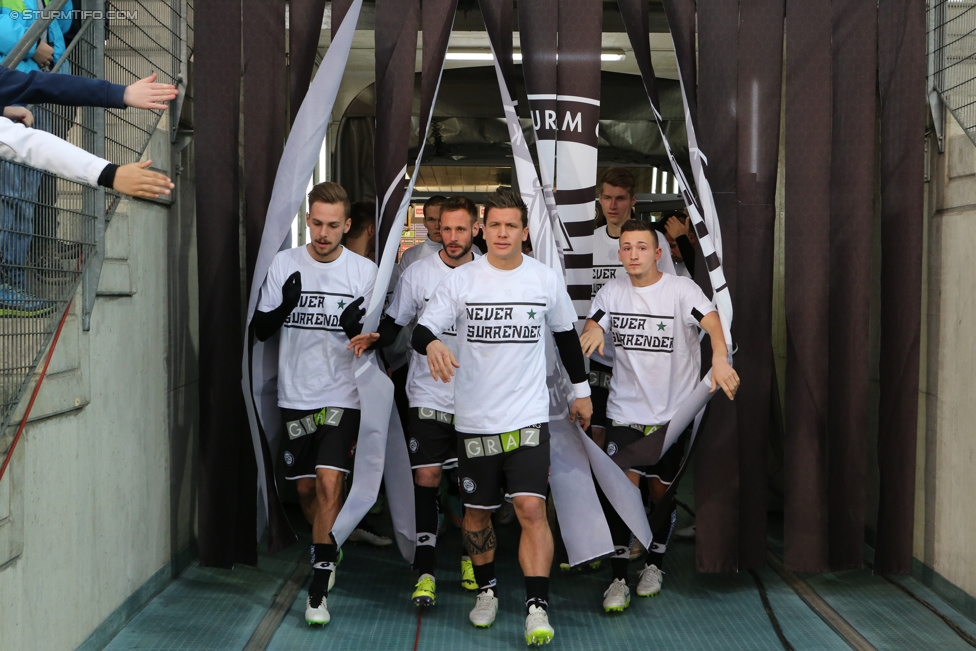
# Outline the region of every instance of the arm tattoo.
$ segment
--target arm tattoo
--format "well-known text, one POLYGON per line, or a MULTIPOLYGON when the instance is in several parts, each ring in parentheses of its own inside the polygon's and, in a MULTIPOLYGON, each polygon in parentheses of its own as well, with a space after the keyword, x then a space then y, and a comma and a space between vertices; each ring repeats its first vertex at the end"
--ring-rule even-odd
POLYGON ((488 527, 479 531, 475 531, 463 530, 463 545, 466 552, 470 555, 474 555, 486 553, 492 551, 496 548, 496 537, 493 527, 490 522, 488 527))

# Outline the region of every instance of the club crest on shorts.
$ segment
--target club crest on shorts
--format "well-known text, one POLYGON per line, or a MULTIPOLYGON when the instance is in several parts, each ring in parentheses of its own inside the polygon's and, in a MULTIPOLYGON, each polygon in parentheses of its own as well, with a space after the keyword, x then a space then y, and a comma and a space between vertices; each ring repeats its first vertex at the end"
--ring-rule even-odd
POLYGON ((409 449, 411 453, 416 453, 419 448, 419 441, 415 438, 410 438, 409 443, 409 449))
POLYGON ((468 477, 462 479, 461 485, 464 491, 470 494, 475 492, 477 486, 474 480, 468 477))
POLYGON ((294 455, 290 452, 286 451, 284 454, 284 461, 286 465, 290 467, 294 464, 295 460, 294 455))
POLYGON ((608 444, 607 449, 607 453, 609 456, 613 456, 618 450, 618 445, 614 442, 612 442, 608 444))

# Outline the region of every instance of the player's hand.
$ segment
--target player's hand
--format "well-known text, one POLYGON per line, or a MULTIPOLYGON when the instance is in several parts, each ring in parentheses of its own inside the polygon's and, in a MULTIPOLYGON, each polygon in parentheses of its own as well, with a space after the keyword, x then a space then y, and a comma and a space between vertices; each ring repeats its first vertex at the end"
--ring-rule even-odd
POLYGON ((361 333, 362 327, 360 321, 367 310, 361 307, 364 301, 364 297, 359 297, 347 305, 339 317, 339 324, 349 339, 351 340, 361 333))
POLYGON ((585 430, 589 427, 593 411, 592 401, 590 397, 575 399, 570 409, 570 421, 575 422, 578 418, 581 428, 585 430))
POLYGON ((436 339, 428 345, 426 350, 428 363, 432 377, 436 380, 438 379, 446 383, 450 382, 454 373, 454 369, 460 367, 459 363, 452 352, 444 343, 436 339))
POLYGON ((288 307, 289 310, 292 310, 298 305, 302 291, 302 286, 301 275, 299 271, 296 271, 288 277, 282 286, 282 304, 288 307))
POLYGON ((370 348, 379 338, 379 333, 375 332, 368 333, 362 333, 351 338, 349 345, 347 346, 347 350, 352 349, 356 357, 361 357, 362 353, 370 348))
POLYGON ((3 116, 11 120, 11 121, 20 123, 27 127, 31 127, 34 122, 34 118, 32 114, 27 108, 19 106, 7 106, 3 108, 3 116))
POLYGON ((730 400, 734 400, 735 396, 740 385, 740 379, 736 372, 728 362, 727 358, 723 356, 713 357, 712 368, 712 377, 710 393, 714 393, 718 387, 721 387, 730 400))
POLYGON ((126 106, 137 108, 163 110, 169 108, 166 103, 176 98, 179 93, 173 84, 159 83, 154 83, 157 77, 155 72, 148 77, 139 80, 127 86, 124 91, 124 102, 126 106))
POLYGON ((151 165, 152 161, 148 160, 119 166, 116 172, 112 188, 119 192, 131 196, 143 198, 158 198, 169 194, 174 185, 171 180, 163 174, 146 169, 151 165))
POLYGON ((605 336, 601 328, 591 328, 583 332, 580 337, 580 342, 583 353, 587 357, 591 356, 594 351, 598 351, 601 357, 604 353, 605 336))

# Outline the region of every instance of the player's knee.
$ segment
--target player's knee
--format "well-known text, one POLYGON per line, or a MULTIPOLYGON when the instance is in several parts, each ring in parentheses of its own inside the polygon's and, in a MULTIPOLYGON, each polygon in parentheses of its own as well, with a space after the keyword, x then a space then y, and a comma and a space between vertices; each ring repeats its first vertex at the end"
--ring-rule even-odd
POLYGON ((417 468, 414 472, 414 480, 416 485, 426 487, 438 487, 440 483, 442 472, 440 466, 432 467, 417 468))
POLYGON ((541 498, 533 496, 518 496, 513 499, 513 504, 517 516, 520 522, 524 526, 546 522, 546 502, 541 498))
POLYGON ((655 505, 664 499, 664 494, 668 492, 668 485, 661 482, 660 479, 655 478, 648 481, 647 492, 648 496, 655 505))
POLYGON ((342 490, 342 473, 334 470, 327 470, 318 472, 315 485, 317 500, 321 503, 331 504, 336 502, 341 498, 342 490))
POLYGON ((465 508, 463 524, 465 530, 474 531, 479 531, 488 527, 491 523, 491 511, 485 509, 465 508))
POLYGON ((317 492, 315 480, 307 479, 309 480, 299 480, 296 484, 296 488, 299 498, 304 505, 315 501, 317 492))

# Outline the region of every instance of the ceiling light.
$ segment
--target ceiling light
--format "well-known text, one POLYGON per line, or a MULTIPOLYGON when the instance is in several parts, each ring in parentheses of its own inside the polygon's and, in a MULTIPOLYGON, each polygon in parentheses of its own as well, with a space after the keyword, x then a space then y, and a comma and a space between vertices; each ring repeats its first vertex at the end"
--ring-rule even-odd
MULTIPOLYGON (((446 60, 453 61, 494 61, 491 51, 449 51, 446 55, 446 60)), ((600 57, 602 62, 617 62, 622 61, 626 58, 626 54, 622 51, 602 51, 600 57)), ((522 56, 521 52, 513 52, 513 61, 517 63, 522 61, 522 56)))
POLYGON ((472 51, 464 52, 452 52, 448 51, 446 55, 446 60, 461 61, 493 61, 493 55, 489 52, 476 52, 472 51))

